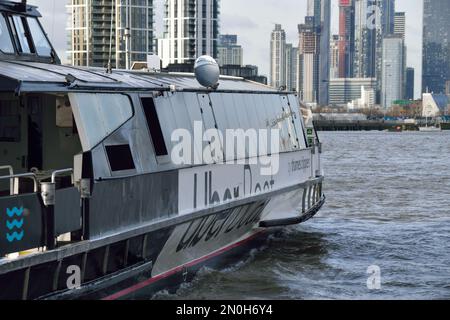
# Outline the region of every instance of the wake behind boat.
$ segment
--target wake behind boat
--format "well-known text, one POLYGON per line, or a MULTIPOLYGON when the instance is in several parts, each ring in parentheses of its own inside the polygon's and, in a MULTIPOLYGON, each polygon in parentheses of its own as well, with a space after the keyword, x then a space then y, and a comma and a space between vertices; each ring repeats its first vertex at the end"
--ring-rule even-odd
POLYGON ((222 264, 239 257, 278 227, 304 222, 314 216, 324 203, 322 188, 323 176, 320 162, 321 146, 312 125, 305 125, 297 96, 293 93, 278 90, 239 78, 222 77, 210 86, 201 86, 209 77, 208 69, 217 70, 214 62, 205 58, 198 60, 198 75, 139 72, 62 66, 37 18, 40 16, 35 7, 1 0, 0 5, 1 48, 0 58, 0 171, 0 282, 0 299, 129 299, 148 298, 159 290, 171 288, 191 279, 202 266, 222 264), (251 142, 236 157, 235 148, 226 148, 229 130, 249 141, 259 140, 256 153, 251 142), (265 149, 261 141, 272 141, 280 150, 265 149), (30 30, 19 35, 10 30, 30 30))

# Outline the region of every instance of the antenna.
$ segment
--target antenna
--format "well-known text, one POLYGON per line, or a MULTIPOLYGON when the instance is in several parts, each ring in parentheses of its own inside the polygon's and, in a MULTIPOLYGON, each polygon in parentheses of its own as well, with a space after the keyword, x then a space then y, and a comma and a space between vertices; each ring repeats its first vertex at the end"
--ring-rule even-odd
MULTIPOLYGON (((116 0, 111 0, 111 14, 110 31, 109 50, 109 55, 106 73, 112 73, 112 65, 111 61, 112 55, 112 35, 113 31, 114 13, 114 1, 116 0)), ((27 0, 22 0, 25 1, 27 0)))

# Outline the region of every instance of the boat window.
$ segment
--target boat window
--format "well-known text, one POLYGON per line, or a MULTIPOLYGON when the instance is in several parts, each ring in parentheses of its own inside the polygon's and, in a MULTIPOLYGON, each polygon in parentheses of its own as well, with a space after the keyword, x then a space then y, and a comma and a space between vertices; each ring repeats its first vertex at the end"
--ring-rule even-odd
POLYGON ((151 137, 155 150, 156 156, 164 156, 168 155, 168 151, 165 142, 160 123, 153 98, 141 98, 142 105, 144 109, 145 114, 151 137))
POLYGON ((31 17, 27 18, 28 24, 34 43, 35 49, 36 49, 36 53, 41 56, 47 56, 47 57, 51 56, 51 47, 38 21, 36 18, 29 18, 31 17))
POLYGON ((24 23, 25 22, 25 18, 24 17, 16 16, 12 16, 12 19, 10 16, 11 26, 14 30, 15 28, 15 34, 19 43, 20 46, 19 51, 23 53, 31 53, 32 51, 32 43, 24 23))
POLYGON ((70 93, 69 97, 73 113, 84 151, 89 151, 108 136, 120 127, 133 116, 133 110, 131 102, 128 96, 121 94, 106 94, 84 93, 70 93))
POLYGON ((7 25, 6 21, 4 16, 0 14, 0 50, 5 53, 14 53, 14 49, 13 45, 7 25))
POLYGON ((119 171, 130 170, 134 170, 135 166, 132 155, 130 147, 127 143, 126 145, 122 145, 106 146, 106 150, 111 169, 114 172, 119 171))

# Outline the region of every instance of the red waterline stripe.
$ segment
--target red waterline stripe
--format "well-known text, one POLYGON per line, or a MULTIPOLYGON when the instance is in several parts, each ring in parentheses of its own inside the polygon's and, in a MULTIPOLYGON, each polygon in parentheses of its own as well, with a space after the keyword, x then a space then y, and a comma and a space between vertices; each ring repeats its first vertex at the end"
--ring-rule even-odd
POLYGON ((136 284, 104 298, 101 300, 115 300, 132 293, 143 288, 152 284, 160 280, 164 279, 177 273, 183 270, 184 267, 191 267, 217 256, 225 252, 240 246, 250 241, 263 232, 265 231, 262 230, 247 238, 210 254, 200 258, 192 261, 185 265, 177 267, 159 275, 155 277, 150 278, 142 282, 136 284))

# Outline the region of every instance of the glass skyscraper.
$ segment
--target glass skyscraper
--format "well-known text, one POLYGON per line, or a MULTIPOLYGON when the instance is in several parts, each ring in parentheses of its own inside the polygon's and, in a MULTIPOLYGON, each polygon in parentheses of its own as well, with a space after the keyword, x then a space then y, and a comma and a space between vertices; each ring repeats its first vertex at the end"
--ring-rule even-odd
POLYGON ((339 3, 339 78, 349 78, 353 76, 353 59, 355 51, 355 4, 353 0, 340 0, 339 3))
POLYGON ((354 35, 355 43, 354 48, 355 50, 354 57, 353 76, 357 78, 369 78, 376 77, 376 43, 377 23, 376 18, 371 18, 375 13, 373 9, 376 5, 376 0, 355 0, 355 37, 354 35))
POLYGON ((381 103, 382 107, 386 109, 392 106, 395 101, 403 99, 404 81, 404 56, 405 58, 404 50, 405 48, 402 36, 396 34, 387 36, 383 39, 382 66, 382 72, 381 103))
POLYGON ((450 80, 450 29, 449 25, 450 17, 450 6, 448 0, 424 0, 423 29, 423 64, 422 87, 423 92, 444 93, 446 82, 450 80))
POLYGON ((318 60, 318 80, 317 88, 318 86, 317 100, 318 104, 323 106, 328 105, 329 86, 330 74, 330 50, 331 28, 331 0, 309 0, 307 11, 309 16, 314 16, 314 24, 316 33, 319 37, 318 60))
POLYGON ((380 19, 382 21, 376 23, 375 63, 376 70, 377 86, 377 101, 383 102, 383 97, 380 96, 382 88, 383 77, 382 73, 383 63, 383 42, 385 37, 393 34, 395 26, 395 0, 376 0, 376 4, 379 9, 380 19))

